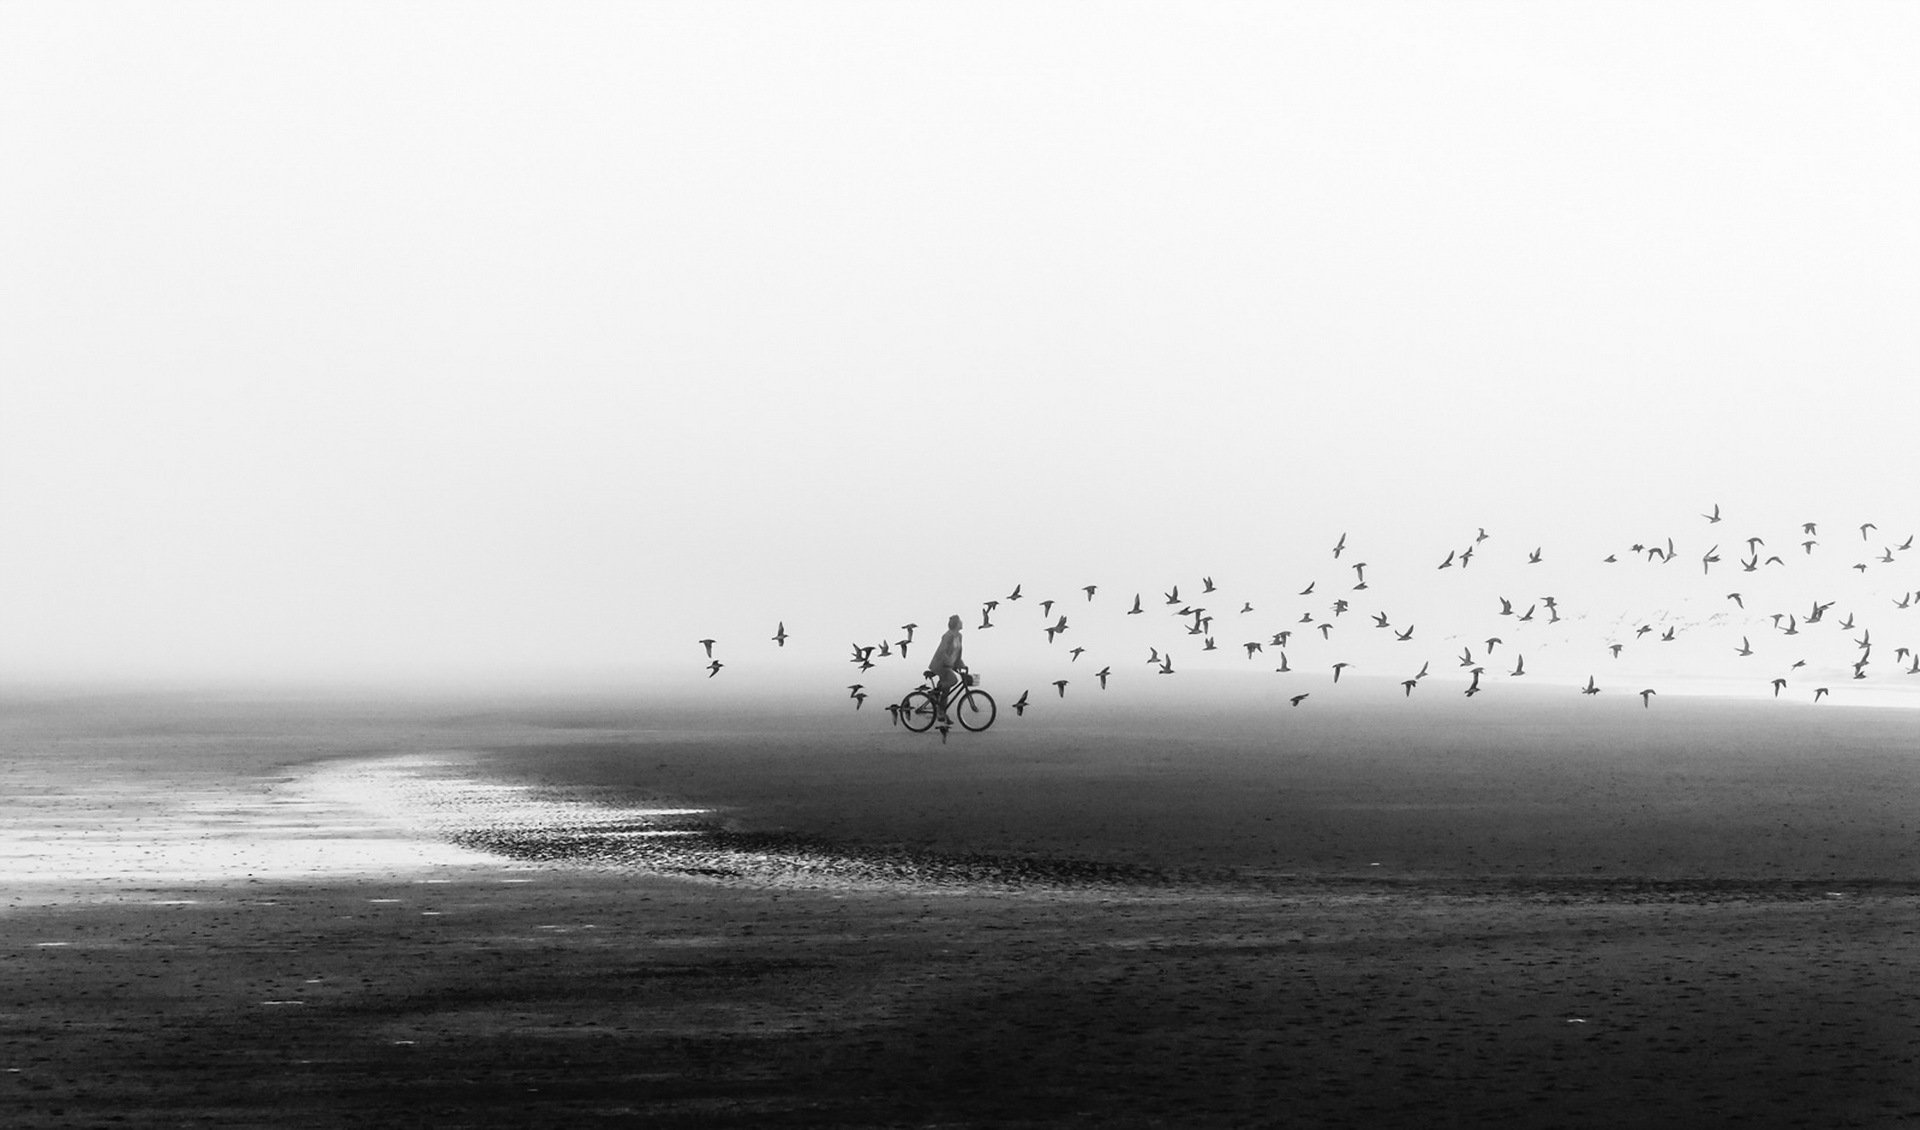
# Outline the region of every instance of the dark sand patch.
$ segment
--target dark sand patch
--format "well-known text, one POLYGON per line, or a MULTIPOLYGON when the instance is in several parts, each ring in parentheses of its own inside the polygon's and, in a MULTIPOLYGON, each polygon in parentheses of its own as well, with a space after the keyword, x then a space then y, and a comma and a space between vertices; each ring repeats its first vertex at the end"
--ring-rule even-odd
MULTIPOLYGON (((887 734, 821 727, 717 741, 620 729, 617 708, 565 729, 493 711, 226 710, 204 704, 145 736, 140 712, 10 726, 9 782, 88 820, 83 833, 171 853, 141 827, 180 816, 169 796, 223 796, 218 823, 241 846, 248 813, 298 793, 316 759, 341 768, 380 751, 493 750, 452 770, 505 786, 506 811, 531 787, 563 814, 637 804, 715 808, 728 835, 791 837, 840 858, 1084 860, 1104 867, 1231 872, 1224 883, 935 882, 680 880, 550 858, 450 866, 414 857, 298 882, 270 875, 66 874, 55 899, 11 898, 0 914, 0 1124, 13 1125, 1286 1125, 1895 1125, 1920 1121, 1920 904, 1893 811, 1913 800, 1892 733, 1826 734, 1820 773, 1721 734, 1721 757, 1615 736, 1615 757, 1558 773, 1514 773, 1518 751, 1481 761, 1401 755, 1404 777, 1381 777, 1395 751, 1367 741, 1350 773, 1296 729, 1282 778, 1271 778, 1272 737, 1169 735, 1001 733, 940 758, 887 734), (1755 808, 1793 824, 1779 837, 1748 843, 1755 808), (156 732, 178 742, 175 756, 151 757, 156 732), (1743 780, 1793 786, 1743 797, 1743 780), (1273 863, 1297 847, 1319 863, 1273 863)), ((393 813, 372 795, 340 837, 390 833, 393 813)), ((261 838, 302 843, 301 814, 335 809, 293 806, 261 838)))

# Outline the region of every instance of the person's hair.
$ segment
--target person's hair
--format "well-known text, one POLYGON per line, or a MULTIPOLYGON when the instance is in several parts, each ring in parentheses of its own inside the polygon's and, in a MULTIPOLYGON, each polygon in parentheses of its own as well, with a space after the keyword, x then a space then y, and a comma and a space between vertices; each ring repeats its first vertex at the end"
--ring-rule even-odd
POLYGON ((962 619, 957 613, 949 617, 949 628, 955 630, 961 629, 963 623, 962 619))

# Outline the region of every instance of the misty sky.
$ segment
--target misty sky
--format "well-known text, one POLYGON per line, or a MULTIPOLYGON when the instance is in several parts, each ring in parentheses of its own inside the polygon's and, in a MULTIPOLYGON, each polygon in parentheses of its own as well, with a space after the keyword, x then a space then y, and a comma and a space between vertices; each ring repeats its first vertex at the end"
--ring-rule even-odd
POLYGON ((1213 575, 1277 589, 1317 567, 1347 530, 1379 565, 1432 559, 1485 525, 1511 553, 1542 544, 1578 553, 1687 526, 1715 503, 1755 532, 1873 520, 1899 537, 1912 515, 1920 295, 1920 7, 1892 4, 0 4, 0 676, 603 673, 698 679, 697 637, 764 641, 777 619, 831 653, 910 617, 927 626, 1020 583, 1137 591, 1213 575))

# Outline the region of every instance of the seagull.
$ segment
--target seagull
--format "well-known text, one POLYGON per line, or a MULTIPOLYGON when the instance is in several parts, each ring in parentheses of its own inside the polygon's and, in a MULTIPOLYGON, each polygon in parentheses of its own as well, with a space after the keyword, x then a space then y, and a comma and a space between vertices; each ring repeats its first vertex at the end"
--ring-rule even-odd
POLYGON ((1526 612, 1515 618, 1520 622, 1531 622, 1534 616, 1536 605, 1530 605, 1526 612))
POLYGON ((1215 638, 1208 636, 1204 638, 1202 651, 1210 651, 1217 650, 1215 638))
POLYGON ((1702 515, 1711 524, 1719 523, 1722 520, 1719 503, 1715 503, 1711 514, 1702 515))
POLYGON ((1429 673, 1430 666, 1430 662, 1423 662, 1423 665, 1419 672, 1416 673, 1415 679, 1424 679, 1429 673))
POLYGON ((1609 648, 1612 653, 1613 658, 1618 658, 1624 646, 1618 643, 1609 644, 1609 648))
POLYGON ((1286 654, 1283 650, 1281 654, 1281 666, 1275 669, 1277 673, 1287 673, 1292 670, 1286 654))
POLYGON ((1404 697, 1410 697, 1412 691, 1416 685, 1417 680, 1412 678, 1402 681, 1401 685, 1405 688, 1404 697))
POLYGON ((709 664, 707 668, 709 672, 709 679, 716 675, 722 669, 723 665, 720 661, 714 660, 709 664))
POLYGON ((986 612, 990 613, 996 610, 1000 602, 996 600, 990 600, 984 603, 983 608, 986 612))
POLYGON ((1009 602, 1017 601, 1023 597, 1021 591, 1022 585, 1017 583, 1015 587, 1012 591, 1005 599, 1009 602))
POLYGON ((1802 529, 1804 534, 1812 536, 1817 534, 1816 523, 1812 522, 1803 523, 1802 529))
POLYGON ((1306 588, 1300 591, 1298 595, 1303 596, 1310 595, 1313 591, 1317 582, 1310 582, 1306 588))
POLYGON ((860 709, 869 696, 863 692, 852 696, 855 703, 856 710, 860 709))
POLYGON ((1083 586, 1083 590, 1086 594, 1087 600, 1090 602, 1093 598, 1097 590, 1098 585, 1083 586))
POLYGON ((1243 607, 1240 611, 1241 614, 1247 614, 1255 610, 1250 602, 1244 602, 1243 607))
POLYGON ((1041 600, 1041 606, 1043 617, 1051 615, 1051 609, 1055 602, 1051 599, 1041 600))
POLYGON ((1058 697, 1063 698, 1065 689, 1068 684, 1068 680, 1063 679, 1052 682, 1058 693, 1058 697))
POLYGON ((1469 565, 1474 553, 1474 548, 1470 546, 1461 552, 1459 560, 1460 566, 1464 569, 1469 565))
POLYGON ((1125 614, 1130 615, 1142 614, 1141 599, 1140 594, 1136 593, 1131 609, 1125 614))
POLYGON ((1676 637, 1676 626, 1669 626, 1669 628, 1662 634, 1660 638, 1662 642, 1673 642, 1676 637))
POLYGON ((1305 699, 1309 697, 1309 693, 1302 693, 1292 696, 1289 701, 1291 706, 1298 707, 1305 699))
POLYGON ((1712 564, 1720 562, 1721 558, 1718 554, 1718 545, 1716 544, 1702 557, 1703 565, 1703 574, 1710 573, 1710 569, 1712 564))
POLYGON ((1518 677, 1524 675, 1524 654, 1517 657, 1516 667, 1509 673, 1511 677, 1518 677))
POLYGON ((1644 689, 1639 693, 1643 700, 1643 708, 1650 706, 1650 698, 1658 692, 1654 688, 1644 689))
POLYGON ((1414 625, 1409 625, 1405 631, 1395 633, 1395 638, 1400 641, 1409 641, 1412 637, 1414 629, 1414 625))
POLYGON ((1456 556, 1456 552, 1450 549, 1446 558, 1437 568, 1444 569, 1451 567, 1454 563, 1456 556))
POLYGON ((1385 628, 1389 627, 1389 618, 1384 612, 1374 614, 1375 626, 1379 628, 1385 628))
POLYGON ((1859 527, 1863 541, 1867 540, 1867 535, 1869 530, 1878 529, 1874 523, 1869 522, 1863 524, 1859 527))
POLYGON ((1324 640, 1330 637, 1330 632, 1333 626, 1331 623, 1323 623, 1319 625, 1319 629, 1322 633, 1324 640))
POLYGON ((1049 645, 1053 642, 1056 635, 1067 630, 1067 619, 1064 614, 1058 618, 1058 622, 1054 625, 1045 629, 1048 639, 1049 645))
POLYGON ((1175 673, 1174 671, 1171 653, 1169 652, 1163 658, 1161 665, 1158 670, 1158 674, 1169 675, 1175 673))
POLYGON ((1824 696, 1828 695, 1830 692, 1829 688, 1824 687, 1820 687, 1815 689, 1813 701, 1817 703, 1824 696))
POLYGON ((1742 643, 1736 650, 1736 654, 1743 657, 1747 657, 1753 654, 1748 638, 1749 637, 1743 636, 1742 643))
POLYGON ((1351 664, 1343 661, 1333 664, 1333 682, 1337 684, 1342 670, 1351 664))
POLYGON ((860 684, 856 683, 848 686, 847 688, 850 692, 850 697, 858 696, 864 688, 864 684, 860 684))
POLYGON ((891 657, 890 642, 883 640, 878 647, 878 654, 882 657, 891 657))
POLYGON ((1536 547, 1536 549, 1530 552, 1528 556, 1528 564, 1540 564, 1542 560, 1542 547, 1536 547))
POLYGON ((1148 665, 1155 665, 1161 663, 1161 657, 1156 647, 1150 647, 1150 655, 1148 660, 1146 661, 1148 665))
POLYGON ((1070 651, 1071 660, 1076 661, 1084 651, 1084 647, 1077 646, 1070 651))
POLYGON ((1274 633, 1272 638, 1269 642, 1273 646, 1285 648, 1292 633, 1290 630, 1279 631, 1274 633))
POLYGON ((1643 624, 1636 631, 1636 638, 1643 636, 1653 631, 1652 626, 1643 624))
POLYGON ((1581 693, 1588 695, 1595 695, 1600 691, 1593 676, 1590 675, 1589 681, 1586 687, 1581 690, 1581 693))
POLYGON ((712 659, 712 650, 716 640, 709 638, 696 641, 701 644, 705 651, 706 658, 712 659))
POLYGON ((1815 540, 1808 540, 1801 543, 1806 554, 1810 555, 1813 547, 1819 543, 1815 540))
POLYGON ((907 641, 911 642, 914 632, 917 628, 917 623, 909 623, 902 626, 902 630, 907 631, 907 641))
POLYGON ((1367 566, 1367 562, 1357 562, 1350 567, 1356 572, 1356 578, 1361 584, 1365 584, 1364 571, 1367 566))
POLYGON ((1029 703, 1029 692, 1024 690, 1018 699, 1012 703, 1012 707, 1015 711, 1017 716, 1022 716, 1029 703))
POLYGON ((1216 591, 1213 579, 1209 576, 1202 577, 1203 589, 1203 595, 1209 593, 1216 591))
POLYGON ((1168 605, 1177 605, 1181 603, 1178 593, 1180 592, 1177 584, 1168 593, 1164 594, 1166 598, 1165 603, 1168 605))
POLYGON ((1107 687, 1107 681, 1111 674, 1110 665, 1095 673, 1095 677, 1099 680, 1101 689, 1104 691, 1107 687))
POLYGON ((907 655, 908 647, 910 640, 896 641, 895 646, 900 657, 904 659, 907 655))
POLYGON ((1246 650, 1248 659, 1251 659, 1255 652, 1263 651, 1263 644, 1257 641, 1249 641, 1243 645, 1246 650))
POLYGON ((1489 656, 1492 654, 1496 646, 1505 642, 1501 637, 1490 637, 1485 640, 1486 651, 1489 656))
POLYGON ((1727 599, 1734 601, 1738 607, 1744 610, 1744 602, 1741 593, 1737 592, 1727 594, 1727 599))
POLYGON ((1500 597, 1501 610, 1499 614, 1505 616, 1509 616, 1513 615, 1513 607, 1511 602, 1508 598, 1500 597))
POLYGON ((982 630, 994 627, 990 620, 989 610, 983 609, 982 621, 978 628, 982 630))
POLYGON ((900 725, 900 720, 901 704, 893 703, 887 706, 887 710, 890 718, 890 724, 895 725, 900 725))
POLYGON ((1346 539, 1347 535, 1343 532, 1335 546, 1333 547, 1332 554, 1335 559, 1338 559, 1346 546, 1346 539))
POLYGON ((1487 539, 1488 535, 1484 527, 1478 527, 1478 531, 1475 540, 1476 544, 1487 539))
POLYGON ((1781 690, 1785 687, 1787 680, 1783 678, 1776 678, 1772 680, 1772 684, 1774 691, 1774 697, 1778 697, 1781 690))
POLYGON ((1460 658, 1460 666, 1465 667, 1471 666, 1473 662, 1469 648, 1463 648, 1463 652, 1460 658))
POLYGON ((777 624, 777 631, 775 636, 770 638, 778 645, 783 648, 788 636, 784 628, 784 622, 782 621, 777 624))

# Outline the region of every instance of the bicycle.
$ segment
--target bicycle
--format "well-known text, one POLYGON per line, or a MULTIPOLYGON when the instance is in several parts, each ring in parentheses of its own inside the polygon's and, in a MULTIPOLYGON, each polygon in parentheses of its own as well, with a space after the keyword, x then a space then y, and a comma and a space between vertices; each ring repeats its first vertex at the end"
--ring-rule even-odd
POLYGON ((933 671, 927 671, 923 674, 927 681, 907 694, 900 703, 900 715, 903 723, 910 732, 923 733, 932 727, 943 708, 947 717, 957 719, 962 727, 972 732, 984 732, 997 717, 997 705, 991 695, 978 687, 979 678, 968 671, 955 682, 942 703, 939 699, 933 671))

